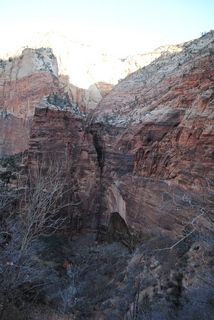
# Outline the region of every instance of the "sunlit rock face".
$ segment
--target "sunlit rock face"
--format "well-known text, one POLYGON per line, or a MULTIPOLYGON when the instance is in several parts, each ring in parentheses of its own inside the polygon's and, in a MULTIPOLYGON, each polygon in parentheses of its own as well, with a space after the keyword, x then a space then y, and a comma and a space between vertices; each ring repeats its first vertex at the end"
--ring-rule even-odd
POLYGON ((179 53, 167 53, 146 67, 128 76, 115 87, 101 102, 95 110, 93 115, 92 126, 99 134, 105 146, 105 161, 104 172, 111 182, 107 189, 106 195, 107 207, 106 212, 111 210, 112 203, 121 208, 121 197, 125 202, 122 210, 124 219, 128 220, 130 226, 140 228, 157 226, 169 231, 171 227, 176 228, 182 220, 178 212, 175 220, 175 215, 169 214, 176 211, 176 202, 164 202, 164 194, 170 194, 177 186, 186 192, 192 191, 200 194, 208 186, 213 183, 213 174, 214 160, 213 156, 214 126, 214 92, 213 88, 214 78, 214 57, 213 53, 214 43, 214 33, 212 32, 198 40, 180 45, 182 49, 179 53), (100 122, 100 129, 97 128, 100 122))
POLYGON ((118 84, 102 101, 94 112, 94 122, 105 122, 115 128, 125 128, 121 135, 111 141, 111 147, 133 157, 133 174, 148 178, 172 180, 184 185, 197 185, 200 179, 208 179, 212 176, 213 164, 213 118, 214 96, 213 82, 214 78, 213 32, 204 37, 191 43, 183 44, 181 53, 167 53, 146 67, 130 75, 118 84))
POLYGON ((162 55, 165 50, 178 50, 180 49, 174 46, 169 46, 161 48, 152 53, 135 55, 122 59, 113 55, 103 53, 96 50, 89 46, 72 41, 66 37, 57 32, 50 32, 43 35, 38 33, 31 37, 26 46, 35 49, 42 48, 52 48, 54 54, 57 59, 57 61, 59 72, 59 79, 63 87, 68 93, 70 98, 73 102, 77 103, 80 110, 87 112, 94 109, 101 100, 118 82, 129 74, 150 63, 155 59, 162 55))
POLYGON ((81 114, 87 114, 94 109, 104 96, 123 78, 130 73, 149 63, 162 54, 164 50, 148 54, 130 57, 123 59, 110 55, 101 54, 89 47, 72 41, 57 33, 49 33, 44 37, 33 37, 22 52, 17 50, 16 54, 11 52, 11 58, 4 60, 0 60, 0 101, 1 123, 0 131, 1 135, 0 148, 0 153, 16 153, 25 150, 28 145, 30 124, 37 104, 44 106, 44 100, 48 98, 48 106, 55 105, 66 96, 66 103, 60 104, 60 110, 64 108, 75 108, 81 114))
MULTIPOLYGON (((82 83, 74 82, 73 61, 69 67, 58 59, 58 77, 55 58, 49 49, 41 49, 42 54, 40 64, 37 60, 37 49, 26 49, 22 55, 29 52, 35 72, 31 75, 24 69, 17 73, 12 67, 13 60, 2 67, 2 75, 12 69, 15 88, 26 88, 19 91, 4 90, 13 80, 2 81, 2 93, 9 105, 5 101, 2 110, 3 133, 2 148, 6 148, 6 141, 13 141, 12 153, 18 149, 28 149, 25 155, 25 163, 32 168, 42 161, 46 164, 48 157, 52 156, 62 162, 75 188, 71 198, 80 204, 66 214, 80 218, 84 228, 92 228, 98 231, 107 226, 110 212, 118 212, 133 232, 152 232, 175 235, 178 229, 187 223, 191 214, 182 216, 172 196, 175 189, 178 194, 191 191, 198 192, 211 185, 213 180, 213 151, 214 63, 214 33, 211 32, 197 40, 177 46, 161 48, 156 52, 159 58, 128 76, 117 84, 109 78, 100 79, 95 75, 105 56, 99 58, 96 66, 92 65, 88 77, 83 77, 85 71, 81 74, 84 79, 82 83), (21 119, 17 128, 26 127, 27 137, 20 138, 24 131, 17 129, 17 145, 13 137, 13 129, 7 118, 21 119), (26 143, 18 147, 18 141, 22 140, 26 143), (28 81, 27 85, 21 85, 23 80, 28 81), (93 82, 90 75, 94 71, 93 82), (25 97, 29 98, 30 104, 27 103, 25 97), (94 111, 89 113, 89 109, 94 111)), ((22 65, 18 57, 15 66, 22 65)), ((120 65, 125 62, 120 60, 120 65)))
POLYGON ((59 90, 58 71, 57 63, 51 49, 40 49, 36 50, 30 49, 25 49, 21 55, 7 61, 1 61, 0 70, 0 115, 1 119, 0 132, 1 145, 0 149, 0 153, 3 154, 17 153, 25 150, 28 146, 30 128, 32 117, 34 116, 35 106, 41 99, 43 97, 59 90))

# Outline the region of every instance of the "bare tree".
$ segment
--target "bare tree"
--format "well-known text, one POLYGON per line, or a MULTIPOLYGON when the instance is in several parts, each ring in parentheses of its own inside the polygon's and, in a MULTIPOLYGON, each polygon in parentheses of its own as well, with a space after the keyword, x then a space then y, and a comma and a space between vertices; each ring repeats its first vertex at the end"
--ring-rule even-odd
POLYGON ((214 219, 213 215, 214 209, 214 190, 210 182, 206 180, 206 187, 201 187, 201 191, 197 193, 195 192, 183 192, 176 190, 171 190, 171 192, 166 194, 162 196, 162 205, 161 209, 164 213, 164 209, 168 206, 174 209, 174 213, 167 213, 170 215, 176 220, 177 220, 177 224, 181 226, 181 232, 182 233, 178 234, 179 240, 169 247, 157 250, 171 250, 177 246, 180 243, 191 236, 193 233, 198 232, 201 236, 213 233, 213 227, 214 219), (175 212, 179 212, 178 216, 175 212), (166 200, 163 199, 165 195, 166 200))
POLYGON ((78 203, 73 203, 70 195, 73 191, 74 187, 64 174, 61 166, 52 164, 45 170, 38 168, 35 173, 28 172, 26 184, 22 189, 17 189, 15 198, 18 208, 11 210, 11 208, 6 210, 6 204, 10 203, 11 191, 1 197, 1 203, 5 203, 1 207, 1 215, 5 209, 7 212, 5 215, 4 223, 5 229, 0 231, 6 233, 10 239, 0 247, 2 257, 0 269, 0 289, 2 292, 3 299, 1 303, 0 319, 4 318, 5 311, 11 306, 13 302, 21 296, 24 284, 31 283, 30 287, 24 289, 24 291, 28 290, 32 290, 32 284, 35 284, 33 290, 41 290, 41 285, 42 271, 37 268, 31 258, 33 244, 38 237, 45 234, 49 235, 61 229, 66 219, 60 216, 61 211, 66 207, 76 205, 78 203))

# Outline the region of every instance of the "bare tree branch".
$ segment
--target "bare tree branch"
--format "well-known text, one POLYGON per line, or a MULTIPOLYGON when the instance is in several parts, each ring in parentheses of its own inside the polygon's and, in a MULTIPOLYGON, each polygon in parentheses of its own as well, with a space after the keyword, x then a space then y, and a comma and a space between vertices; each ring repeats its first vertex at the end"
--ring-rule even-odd
POLYGON ((27 173, 27 182, 24 188, 12 192, 8 190, 1 194, 0 201, 0 211, 7 210, 7 221, 5 229, 1 229, 0 236, 10 235, 11 239, 7 245, 2 250, 3 256, 0 271, 0 288, 3 292, 3 299, 0 314, 0 319, 2 319, 7 308, 13 300, 20 295, 20 286, 30 279, 31 283, 38 281, 41 275, 41 271, 35 270, 35 266, 31 266, 32 262, 29 257, 32 244, 37 237, 46 234, 50 235, 62 228, 66 219, 60 216, 62 208, 79 204, 81 201, 76 202, 71 201, 72 195, 76 185, 67 179, 60 164, 50 163, 48 168, 39 167, 33 172, 29 170, 27 173), (13 199, 18 200, 19 205, 18 209, 8 212, 9 204, 13 203, 13 199))

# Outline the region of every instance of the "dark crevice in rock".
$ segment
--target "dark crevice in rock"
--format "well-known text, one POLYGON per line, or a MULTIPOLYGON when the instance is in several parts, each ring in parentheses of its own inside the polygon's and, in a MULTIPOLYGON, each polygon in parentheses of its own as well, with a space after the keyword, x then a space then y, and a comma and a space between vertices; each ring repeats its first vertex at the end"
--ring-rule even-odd
POLYGON ((105 164, 105 145, 104 141, 97 131, 93 132, 92 131, 93 139, 93 144, 97 154, 97 157, 98 163, 101 173, 103 172, 103 168, 105 164))

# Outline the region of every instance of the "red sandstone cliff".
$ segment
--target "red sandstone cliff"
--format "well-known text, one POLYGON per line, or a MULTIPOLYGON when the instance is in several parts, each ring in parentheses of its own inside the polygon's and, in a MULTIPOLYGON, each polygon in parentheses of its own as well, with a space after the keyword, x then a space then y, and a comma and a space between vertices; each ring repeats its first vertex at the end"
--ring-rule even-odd
POLYGON ((108 123, 116 128, 123 127, 125 128, 121 135, 111 142, 111 147, 116 150, 120 149, 133 156, 134 169, 132 173, 145 177, 153 177, 157 179, 174 180, 182 184, 198 185, 200 179, 210 179, 213 173, 213 118, 214 96, 213 82, 214 77, 213 32, 206 37, 184 45, 181 53, 167 54, 146 67, 129 76, 117 86, 103 99, 94 113, 94 122, 99 121, 108 123))
POLYGON ((15 58, 8 61, 1 61, 0 76, 0 140, 0 154, 11 154, 20 152, 25 150, 28 146, 31 122, 34 112, 36 104, 41 100, 41 98, 51 93, 59 90, 59 81, 57 77, 58 73, 56 60, 53 55, 51 49, 41 49, 35 50, 29 49, 25 49, 21 56, 15 58))
POLYGON ((34 50, 26 49, 21 57, 16 58, 2 67, 2 76, 1 94, 3 98, 2 111, 2 153, 21 151, 28 145, 28 151, 25 161, 32 168, 41 159, 45 160, 50 155, 63 162, 71 177, 78 185, 74 196, 82 202, 75 210, 75 214, 83 218, 85 227, 91 226, 96 229, 108 223, 109 212, 117 211, 134 230, 160 230, 160 232, 169 232, 188 222, 189 217, 175 216, 176 205, 171 200, 165 207, 165 199, 172 189, 177 187, 198 192, 213 181, 213 119, 214 77, 213 60, 214 34, 211 32, 201 38, 178 46, 175 52, 167 51, 149 65, 128 76, 104 97, 92 114, 87 118, 82 109, 71 98, 69 91, 63 87, 57 75, 56 61, 49 49, 34 50), (15 136, 13 130, 16 122, 18 123, 15 136), (33 67, 30 71, 27 66, 29 61, 33 67), (26 132, 18 129, 26 126, 26 132))
POLYGON ((101 54, 89 47, 72 41, 57 33, 49 33, 42 37, 36 38, 32 37, 31 42, 26 45, 26 50, 16 52, 15 57, 12 52, 9 60, 0 60, 0 135, 1 139, 0 144, 0 154, 11 154, 20 152, 28 148, 29 134, 31 123, 35 108, 40 101, 50 96, 49 104, 63 108, 71 108, 75 109, 75 113, 87 113, 95 108, 104 96, 118 83, 119 79, 123 78, 128 74, 148 64, 155 59, 163 54, 165 50, 180 50, 172 46, 168 49, 163 48, 152 53, 134 56, 123 59, 109 55, 101 54))
MULTIPOLYGON (((117 290, 103 298, 100 310, 95 300, 92 317, 106 318, 101 311, 106 311, 104 302, 117 310, 122 299, 116 292, 121 291, 123 297, 129 297, 130 283, 138 290, 132 303, 128 302, 130 309, 136 304, 137 309, 140 297, 150 297, 160 313, 170 297, 175 298, 173 313, 169 313, 169 318, 177 317, 177 312, 185 299, 186 308, 181 315, 188 311, 186 319, 192 318, 191 312, 200 298, 201 315, 210 306, 210 315, 212 315, 212 261, 214 200, 213 196, 214 178, 214 149, 213 145, 214 121, 214 32, 210 32, 200 39, 178 46, 175 52, 167 52, 151 64, 126 77, 106 95, 91 114, 84 113, 85 109, 78 104, 86 92, 78 88, 78 100, 70 94, 71 84, 65 87, 57 73, 56 60, 49 49, 25 50, 22 55, 9 62, 1 62, 1 140, 1 153, 12 153, 27 149, 23 156, 23 171, 19 178, 20 187, 25 181, 25 170, 31 169, 33 174, 38 167, 44 169, 52 163, 60 166, 62 178, 66 183, 68 202, 76 205, 66 207, 59 213, 66 216, 67 232, 72 233, 83 230, 84 245, 74 241, 75 250, 69 248, 67 253, 72 263, 65 262, 62 266, 79 269, 83 258, 84 272, 90 269, 84 260, 90 260, 95 267, 93 272, 89 274, 96 289, 95 276, 99 270, 104 270, 106 276, 108 268, 97 269, 97 263, 101 256, 100 242, 93 252, 91 237, 84 238, 84 233, 96 234, 98 240, 107 240, 108 232, 130 249, 137 238, 139 244, 127 266, 127 257, 117 262, 122 266, 122 281, 118 276, 107 281, 112 285, 115 281, 117 290), (113 216, 117 217, 123 226, 122 235, 115 232, 120 231, 113 226, 113 216), (207 302, 201 298, 206 291, 207 302), (130 275, 134 282, 126 282, 130 275), (192 304, 188 302, 193 293, 192 304)), ((109 257, 111 249, 105 253, 113 275, 117 267, 109 257)), ((107 83, 102 83, 99 89, 104 91, 109 89, 107 83)), ((77 297, 69 292, 69 303, 75 296, 75 305, 77 297)), ((53 250, 60 254, 53 241, 53 250)), ((163 309, 162 318, 168 314, 163 309)), ((59 282, 63 279, 60 273, 59 282)), ((101 265, 106 263, 101 259, 101 265)), ((9 268, 13 265, 7 262, 9 268)), ((47 254, 49 260, 49 248, 47 254)))
POLYGON ((158 225, 162 228, 176 228, 176 224, 181 222, 182 217, 178 216, 175 221, 171 214, 176 208, 176 204, 170 203, 165 209, 165 215, 161 219, 163 207, 163 194, 170 192, 174 186, 178 186, 187 191, 202 192, 209 184, 213 184, 214 175, 214 150, 213 146, 214 138, 214 66, 214 35, 212 31, 204 37, 192 42, 183 44, 181 53, 171 54, 167 53, 146 67, 130 75, 116 86, 101 102, 95 110, 92 125, 93 130, 97 131, 97 123, 100 122, 99 134, 102 138, 105 154, 105 167, 106 176, 112 174, 106 195, 107 207, 114 210, 119 206, 119 202, 123 203, 123 216, 129 221, 132 226, 137 225, 156 226, 156 231, 158 225), (114 201, 115 207, 111 208, 114 201))

